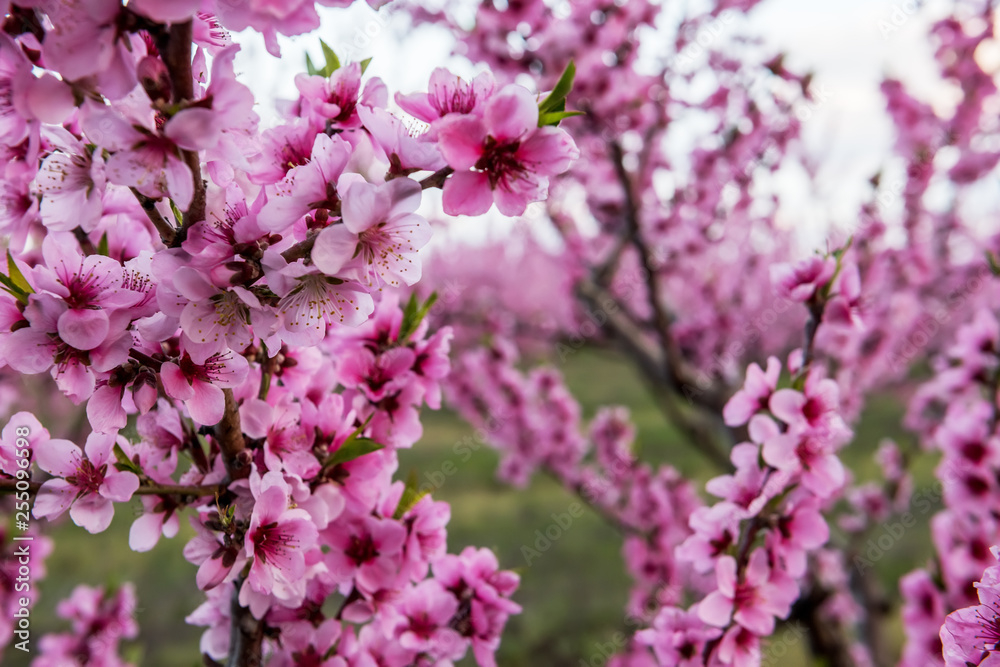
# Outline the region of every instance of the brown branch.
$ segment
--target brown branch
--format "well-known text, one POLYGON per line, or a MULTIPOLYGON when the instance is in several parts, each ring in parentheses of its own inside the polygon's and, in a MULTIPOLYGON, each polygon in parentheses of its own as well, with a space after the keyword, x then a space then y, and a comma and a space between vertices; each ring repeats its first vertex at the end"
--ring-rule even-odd
POLYGON ((176 235, 176 230, 162 215, 156 207, 157 200, 153 199, 142 194, 135 187, 130 187, 130 189, 142 207, 148 218, 154 226, 160 236, 162 242, 168 247, 173 245, 176 235))
MULTIPOLYGON (((177 105, 194 99, 194 80, 192 72, 192 21, 183 22, 170 26, 165 49, 162 56, 170 77, 173 94, 173 103, 177 105)), ((201 172, 199 155, 197 151, 183 150, 184 161, 192 173, 194 192, 191 204, 185 213, 183 223, 171 245, 179 245, 186 237, 187 229, 195 223, 206 219, 206 189, 201 172)))
POLYGON ((446 166, 420 181, 419 182, 423 190, 434 187, 438 188, 442 187, 447 177, 454 172, 453 168, 446 166))
POLYGON ((85 255, 90 255, 97 254, 97 250, 87 234, 82 228, 78 226, 73 231, 75 237, 85 255))
POLYGON ((225 404, 225 412, 223 418, 215 428, 215 437, 220 446, 227 471, 231 480, 246 478, 250 471, 250 454, 247 450, 240 423, 239 409, 231 389, 227 388, 224 390, 225 404))
POLYGON ((829 667, 851 667, 855 664, 850 653, 849 643, 843 633, 843 629, 839 624, 831 622, 828 612, 823 608, 831 593, 816 585, 815 577, 810 576, 811 585, 808 595, 801 596, 793 605, 789 620, 797 620, 802 622, 808 630, 810 649, 812 655, 822 658, 829 667))
POLYGON ((239 577, 234 583, 234 587, 231 595, 230 608, 231 617, 230 652, 226 667, 259 667, 262 663, 262 643, 264 635, 264 623, 254 618, 249 609, 242 606, 239 601, 239 591, 245 578, 239 577))
MULTIPOLYGON (((221 491, 222 487, 218 485, 167 485, 152 484, 145 486, 140 486, 133 495, 172 495, 201 497, 206 496, 213 496, 221 491)), ((0 479, 0 494, 15 494, 18 490, 17 485, 19 481, 11 479, 0 479)), ((43 484, 42 482, 29 482, 28 492, 35 495, 43 484)))
MULTIPOLYGON (((685 414, 674 400, 674 396, 683 396, 695 402, 701 392, 684 395, 690 385, 678 386, 663 374, 669 370, 661 350, 649 342, 638 325, 614 297, 587 278, 576 284, 577 296, 604 319, 601 325, 612 337, 618 340, 627 355, 632 358, 635 366, 641 373, 655 399, 655 403, 669 421, 684 433, 690 445, 706 457, 721 470, 728 470, 732 467, 727 454, 722 447, 713 426, 700 416, 685 414)), ((711 408, 711 403, 700 407, 711 408)))
POLYGON ((307 237, 303 241, 299 242, 282 252, 282 257, 291 264, 299 259, 305 259, 309 257, 315 243, 316 238, 319 234, 319 230, 309 231, 307 237))

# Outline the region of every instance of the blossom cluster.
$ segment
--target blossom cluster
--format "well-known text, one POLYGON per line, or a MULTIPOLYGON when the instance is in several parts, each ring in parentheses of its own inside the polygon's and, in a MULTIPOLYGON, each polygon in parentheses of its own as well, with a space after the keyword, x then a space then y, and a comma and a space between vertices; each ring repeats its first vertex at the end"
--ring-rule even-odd
MULTIPOLYGON (((425 189, 442 188, 448 214, 518 213, 547 196, 548 178, 564 171, 579 154, 570 135, 544 116, 538 95, 518 84, 496 85, 486 74, 469 83, 442 69, 433 74, 429 92, 396 97, 401 108, 430 123, 428 131, 416 135, 390 106, 389 91, 359 63, 341 63, 324 43, 325 64, 294 77, 298 96, 284 105, 279 124, 262 129, 252 94, 237 72, 238 45, 228 31, 257 30, 277 56, 277 35, 299 35, 318 26, 317 2, 218 2, 51 2, 1 3, 8 17, 0 38, 0 149, 5 163, 0 195, 0 230, 8 239, 6 270, 0 278, 0 363, 14 375, 50 378, 56 390, 85 412, 87 430, 53 436, 28 411, 11 418, 0 442, 0 481, 13 487, 30 461, 34 518, 55 520, 64 514, 92 534, 108 529, 118 504, 134 502, 143 510, 132 523, 128 546, 146 552, 189 520, 196 534, 183 548, 206 599, 187 620, 205 627, 202 653, 235 664, 377 664, 448 664, 472 651, 478 664, 491 665, 507 618, 521 610, 511 599, 519 580, 483 548, 447 554, 448 506, 394 478, 398 452, 421 438, 420 408, 440 408, 442 380, 449 374, 450 328, 429 329, 430 300, 401 302, 399 290, 417 283, 431 227, 420 211, 425 189)), ((111 594, 81 587, 60 610, 74 621, 74 634, 51 636, 41 644, 44 664, 116 664, 118 638, 135 636, 130 588, 111 594)), ((39 547, 33 573, 41 576, 43 549, 39 547)), ((325 0, 323 6, 347 7, 351 0, 325 0)), ((13 592, 4 587, 2 605, 11 604, 13 592)))

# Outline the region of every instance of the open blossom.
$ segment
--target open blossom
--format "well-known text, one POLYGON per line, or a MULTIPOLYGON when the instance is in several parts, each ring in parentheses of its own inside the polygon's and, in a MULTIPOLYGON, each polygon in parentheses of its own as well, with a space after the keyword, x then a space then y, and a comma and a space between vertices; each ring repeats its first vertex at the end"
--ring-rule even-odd
POLYGON ((718 628, 707 625, 694 613, 673 607, 664 607, 658 612, 651 628, 639 631, 636 635, 637 641, 652 648, 660 664, 681 667, 699 667, 704 664, 703 657, 704 648, 707 642, 718 637, 721 633, 718 628))
POLYGON ((274 289, 281 297, 277 307, 281 320, 278 336, 289 345, 312 346, 324 339, 330 325, 357 326, 368 320, 375 308, 374 301, 364 286, 318 273, 300 262, 288 265, 281 270, 281 279, 272 280, 274 289))
POLYGON ((200 424, 214 425, 222 419, 225 409, 225 401, 223 389, 235 387, 242 383, 248 371, 248 362, 242 354, 225 353, 212 355, 201 364, 196 363, 186 353, 176 362, 167 362, 161 365, 161 376, 166 394, 184 402, 192 418, 200 424))
POLYGON ((351 146, 339 136, 331 137, 323 133, 316 135, 308 161, 292 167, 281 181, 273 186, 273 195, 269 194, 268 200, 257 217, 262 229, 275 232, 283 231, 309 212, 318 209, 339 209, 341 196, 337 189, 338 181, 346 166, 351 155, 351 146))
POLYGON ((106 184, 106 176, 104 172, 104 159, 100 152, 89 149, 73 138, 69 138, 63 150, 54 151, 43 161, 35 178, 35 188, 41 195, 40 216, 43 224, 49 229, 55 231, 70 231, 79 226, 89 233, 97 226, 103 211, 103 196, 106 184))
POLYGON ((36 517, 53 519, 69 509, 73 522, 92 533, 103 532, 110 524, 114 514, 113 502, 127 502, 139 486, 139 478, 131 472, 119 471, 115 466, 114 446, 120 446, 128 454, 128 442, 111 434, 92 433, 88 438, 84 450, 68 440, 52 439, 34 453, 40 468, 56 477, 42 484, 32 510, 36 517))
POLYGON ((361 280, 371 286, 413 284, 420 278, 421 266, 416 252, 430 240, 431 232, 429 223, 415 212, 420 202, 421 186, 412 179, 398 178, 380 186, 359 182, 352 183, 343 194, 342 223, 327 227, 317 237, 312 254, 313 263, 326 275, 342 275, 345 269, 356 268, 361 280))
POLYGON ((766 410, 772 395, 776 390, 781 371, 781 362, 777 359, 771 356, 767 362, 766 371, 762 370, 758 364, 752 362, 747 369, 746 377, 743 387, 735 393, 726 405, 723 412, 724 419, 727 426, 739 426, 748 422, 753 415, 760 411, 766 410))
POLYGON ((571 137, 562 129, 551 127, 538 128, 538 106, 531 94, 523 87, 512 84, 503 88, 487 102, 481 117, 474 115, 453 116, 441 122, 438 128, 439 145, 447 163, 457 171, 445 183, 443 194, 444 211, 450 215, 481 215, 495 202, 502 215, 522 215, 529 203, 545 199, 548 187, 548 177, 565 171, 572 160, 580 155, 571 137))
POLYGON ((433 125, 435 121, 453 114, 462 115, 481 112, 487 100, 493 95, 496 85, 493 75, 488 71, 481 72, 470 83, 440 67, 434 69, 430 77, 427 93, 415 93, 407 95, 396 93, 395 100, 403 110, 422 121, 433 125))
POLYGON ((726 627, 731 620, 758 636, 768 636, 774 631, 775 617, 784 618, 789 614, 792 603, 798 595, 798 587, 790 575, 777 568, 772 568, 768 561, 768 553, 763 549, 755 549, 751 554, 742 580, 737 579, 737 562, 732 556, 722 556, 716 563, 718 589, 704 598, 698 607, 698 615, 704 622, 717 627, 726 627))
POLYGON ((292 606, 304 596, 305 553, 314 547, 318 532, 308 513, 301 509, 291 508, 288 487, 278 472, 270 472, 260 478, 251 475, 251 485, 256 500, 245 540, 246 554, 253 562, 240 594, 241 603, 249 605, 258 618, 267 607, 266 599, 271 598, 292 606))
MULTIPOLYGON (((102 344, 105 340, 122 332, 124 326, 112 328, 111 312, 115 309, 129 307, 139 302, 145 295, 122 287, 124 270, 117 261, 98 255, 83 255, 75 242, 66 235, 52 234, 46 236, 42 249, 47 265, 36 270, 36 281, 39 288, 59 297, 63 303, 53 303, 54 312, 58 312, 57 331, 64 342, 80 350, 93 350, 102 344)), ((48 295, 39 295, 40 300, 48 295)))
POLYGON ((460 635, 449 625, 459 609, 459 601, 436 580, 426 580, 404 592, 396 608, 398 614, 392 623, 392 633, 402 647, 417 653, 426 653, 438 659, 457 659, 465 653, 466 647, 460 635))
POLYGON ((785 264, 777 265, 771 268, 771 280, 779 296, 800 302, 806 302, 816 294, 818 290, 827 285, 836 272, 836 260, 831 257, 822 257, 814 256, 794 264, 785 264))
POLYGON ((360 126, 358 110, 362 71, 360 63, 349 63, 334 71, 328 78, 316 75, 298 74, 295 78, 295 84, 301 94, 299 115, 310 118, 321 128, 328 122, 333 126, 342 129, 353 129, 360 126))
POLYGON ((946 619, 940 631, 946 667, 967 667, 972 666, 995 667, 1000 664, 1000 566, 992 566, 984 572, 981 580, 975 584, 980 604, 953 612, 946 619))

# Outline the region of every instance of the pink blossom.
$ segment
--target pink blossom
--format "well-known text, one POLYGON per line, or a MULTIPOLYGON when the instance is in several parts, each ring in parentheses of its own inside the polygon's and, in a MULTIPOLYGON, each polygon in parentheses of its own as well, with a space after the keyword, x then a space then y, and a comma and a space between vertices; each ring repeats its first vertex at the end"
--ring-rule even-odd
POLYGON ((981 580, 975 584, 978 594, 980 605, 961 609, 949 614, 941 628, 940 635, 947 667, 965 667, 972 665, 995 667, 1000 664, 1000 591, 1000 567, 994 566, 984 572, 981 580))
POLYGON ((753 363, 748 366, 743 388, 736 392, 725 406, 723 414, 727 426, 739 426, 748 422, 753 415, 768 408, 768 403, 777 386, 781 371, 781 362, 777 359, 771 356, 767 362, 767 371, 762 371, 759 365, 753 363))
POLYGON ((292 167, 281 181, 274 186, 274 193, 260 211, 258 219, 263 229, 279 233, 311 211, 321 208, 331 209, 339 207, 340 199, 337 184, 351 154, 351 146, 339 137, 330 137, 322 133, 315 136, 308 162, 292 167))
POLYGON ((232 388, 242 383, 248 371, 248 363, 242 355, 228 352, 210 356, 203 364, 196 363, 186 353, 176 362, 167 362, 162 364, 160 374, 166 393, 173 398, 183 401, 194 420, 205 425, 214 425, 221 420, 225 410, 223 388, 232 388))
POLYGON ((336 581, 348 581, 352 579, 361 591, 370 593, 392 585, 397 581, 402 549, 406 539, 406 531, 397 521, 364 516, 330 525, 323 533, 323 541, 331 547, 326 560, 331 573, 336 581))
POLYGON ((424 122, 433 124, 437 120, 452 114, 464 115, 481 113, 486 103, 493 94, 496 84, 492 74, 488 71, 481 72, 470 83, 442 68, 438 67, 431 74, 427 93, 415 93, 407 95, 396 94, 395 100, 403 110, 424 122))
POLYGON ((548 188, 548 177, 565 171, 579 153, 572 139, 562 130, 550 127, 538 128, 538 105, 526 88, 511 84, 504 87, 488 101, 481 117, 470 115, 454 116, 441 121, 438 130, 439 145, 447 163, 457 171, 445 183, 443 197, 444 211, 450 215, 479 215, 485 213, 494 201, 502 215, 523 215, 528 203, 544 199, 548 188))
POLYGON ((419 184, 407 178, 397 178, 381 186, 358 182, 350 184, 343 196, 343 223, 325 228, 317 238, 312 254, 313 263, 326 275, 339 275, 343 270, 356 267, 362 282, 379 287, 385 284, 398 287, 401 281, 409 286, 419 280, 421 265, 416 252, 430 240, 431 230, 426 220, 414 212, 420 203, 421 189, 419 184))
POLYGON ((258 597, 272 598, 287 606, 296 606, 304 595, 305 552, 313 548, 317 538, 317 530, 310 517, 303 509, 290 509, 289 488, 278 472, 269 472, 257 481, 257 477, 251 475, 251 485, 256 500, 245 540, 246 553, 253 561, 247 578, 240 592, 240 603, 250 606, 258 618, 263 614, 258 597))
POLYGON ((426 580, 405 591, 395 607, 398 613, 392 624, 392 633, 403 648, 419 653, 425 653, 438 659, 457 659, 465 653, 466 647, 459 634, 449 625, 458 610, 459 604, 457 599, 435 580, 426 580))
POLYGON ((53 519, 59 516, 68 508, 73 522, 92 533, 103 532, 110 524, 114 514, 113 502, 127 502, 139 486, 139 480, 134 473, 120 471, 114 466, 115 457, 112 450, 117 445, 129 454, 128 442, 111 434, 91 433, 83 450, 68 440, 52 439, 34 453, 40 468, 56 477, 42 484, 35 501, 33 512, 36 517, 53 519))
POLYGON ((755 549, 751 554, 743 577, 738 580, 736 560, 730 556, 722 556, 716 563, 716 572, 719 589, 709 594, 698 606, 698 615, 705 622, 716 627, 727 627, 731 620, 758 636, 769 636, 774 630, 775 617, 784 618, 789 614, 792 603, 798 595, 798 587, 792 577, 778 569, 772 569, 765 549, 755 549))
POLYGON ((813 298, 817 291, 827 285, 836 272, 836 260, 831 257, 824 257, 814 256, 794 264, 780 264, 771 268, 771 280, 778 295, 798 302, 805 302, 813 298))

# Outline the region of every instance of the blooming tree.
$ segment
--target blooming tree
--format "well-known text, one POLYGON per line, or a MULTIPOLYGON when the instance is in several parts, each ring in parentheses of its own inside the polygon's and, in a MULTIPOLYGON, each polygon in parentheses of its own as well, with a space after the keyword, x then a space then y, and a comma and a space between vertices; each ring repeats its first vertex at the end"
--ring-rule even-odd
MULTIPOLYGON (((997 439, 998 394, 997 252, 995 182, 1000 142, 995 69, 984 55, 994 44, 996 2, 960 0, 931 22, 928 39, 942 86, 955 91, 953 106, 925 103, 901 82, 887 77, 880 87, 895 134, 893 153, 869 182, 869 196, 847 226, 832 224, 826 243, 804 251, 782 223, 789 210, 777 181, 795 171, 819 180, 823 167, 799 139, 802 124, 827 96, 811 74, 796 72, 747 33, 740 16, 759 3, 722 0, 671 8, 652 2, 478 2, 471 28, 465 3, 410 4, 415 19, 437 22, 455 34, 460 54, 486 65, 500 83, 531 77, 552 88, 570 62, 577 72, 569 105, 586 113, 564 123, 583 156, 551 181, 549 199, 528 209, 529 230, 542 227, 558 236, 558 243, 527 232, 504 248, 452 246, 430 258, 420 289, 448 290, 459 296, 442 309, 454 327, 458 369, 444 382, 447 401, 473 424, 483 427, 500 453, 499 478, 522 487, 538 472, 548 474, 621 529, 623 562, 633 581, 625 616, 642 625, 609 665, 784 665, 766 646, 781 622, 805 630, 811 654, 829 665, 890 665, 898 660, 888 627, 894 614, 904 620, 903 665, 979 665, 1000 661, 992 546, 1000 542, 997 439), (719 473, 702 488, 670 465, 652 465, 635 453, 635 428, 624 408, 607 406, 587 422, 556 367, 585 346, 615 346, 633 363, 665 416, 719 473), (929 519, 936 557, 886 591, 865 546, 884 534, 891 550, 917 522, 929 519), (871 397, 889 393, 911 403, 903 424, 915 434, 909 443, 859 441, 855 428, 871 397), (873 481, 847 468, 841 454, 848 445, 869 452, 880 473, 873 481), (941 458, 931 482, 916 475, 916 463, 941 458), (486 257, 515 257, 522 270, 514 274, 486 257)), ((446 212, 477 213, 483 204, 464 202, 446 212)), ((880 27, 887 40, 902 24, 894 18, 880 27)))
MULTIPOLYGON (((432 331, 426 316, 433 300, 401 299, 399 289, 417 283, 431 227, 419 211, 424 190, 443 187, 445 206, 518 214, 547 196, 547 182, 579 155, 571 136, 559 128, 571 77, 549 95, 478 79, 471 88, 454 76, 436 77, 420 105, 439 114, 432 131, 414 135, 389 109, 389 91, 379 79, 365 76, 366 63, 343 62, 323 43, 324 63, 294 77, 298 93, 275 128, 261 129, 254 97, 235 70, 232 31, 257 30, 277 57, 277 35, 303 34, 319 26, 315 3, 150 2, 3 2, 0 142, 5 160, 0 228, 7 239, 0 350, 7 380, 44 376, 43 391, 64 393, 86 419, 79 441, 55 437, 29 410, 15 413, 4 427, 0 447, 0 482, 14 525, 3 533, 2 638, 17 649, 29 650, 27 615, 51 545, 33 520, 63 516, 93 534, 108 529, 118 505, 138 499, 143 510, 131 525, 128 547, 140 553, 177 534, 184 520, 195 534, 182 549, 205 599, 187 620, 206 628, 200 646, 206 665, 440 665, 472 653, 477 663, 491 666, 506 619, 521 609, 511 599, 519 579, 484 548, 447 553, 448 506, 394 477, 398 452, 421 439, 420 407, 440 408, 452 332, 447 326, 432 331)), ((119 665, 118 642, 137 635, 132 587, 108 590, 80 587, 57 610, 73 630, 32 644, 35 665, 119 665)), ((324 6, 348 6, 351 0, 324 0, 324 6)))

